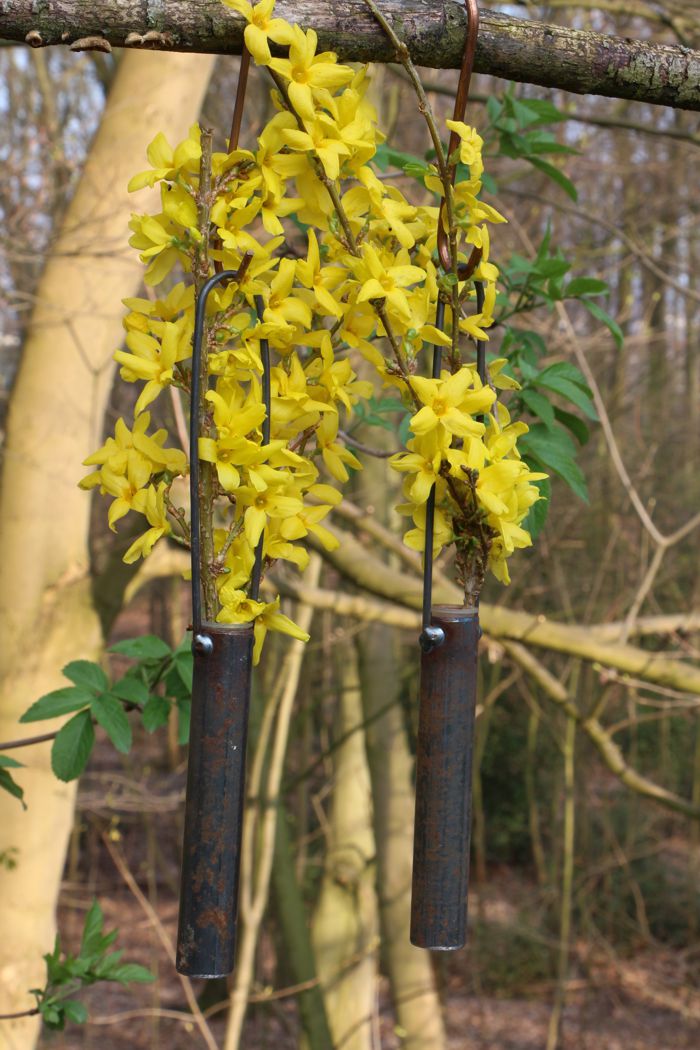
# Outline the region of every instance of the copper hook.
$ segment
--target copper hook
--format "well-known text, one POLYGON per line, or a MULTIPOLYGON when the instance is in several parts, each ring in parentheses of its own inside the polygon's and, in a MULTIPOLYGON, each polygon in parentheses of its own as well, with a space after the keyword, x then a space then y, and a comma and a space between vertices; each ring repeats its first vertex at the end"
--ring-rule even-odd
MULTIPOLYGON (((465 115, 469 94, 471 77, 473 69, 479 25, 479 15, 477 0, 464 0, 467 13, 467 31, 452 119, 456 121, 462 121, 465 115)), ((443 212, 445 205, 444 198, 440 206, 438 221, 437 246, 441 266, 446 273, 452 269, 452 261, 446 232, 443 223, 443 212)), ((482 250, 475 247, 467 263, 458 266, 457 275, 460 282, 469 279, 478 266, 482 256, 482 250)), ((447 153, 450 182, 454 185, 457 166, 449 163, 449 159, 459 144, 459 135, 453 130, 450 136, 447 153)))
POLYGON ((248 77, 250 65, 250 53, 244 43, 242 49, 232 123, 229 139, 228 152, 232 152, 238 148, 248 77))

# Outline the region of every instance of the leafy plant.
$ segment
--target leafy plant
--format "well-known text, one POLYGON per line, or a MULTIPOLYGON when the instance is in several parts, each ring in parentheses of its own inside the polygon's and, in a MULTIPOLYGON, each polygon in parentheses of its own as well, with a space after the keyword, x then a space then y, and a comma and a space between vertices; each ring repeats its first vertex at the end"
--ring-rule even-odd
MULTIPOLYGON (((189 732, 189 709, 192 674, 192 655, 188 638, 174 651, 159 637, 149 635, 116 643, 110 651, 134 660, 134 665, 120 678, 111 682, 99 664, 86 660, 72 661, 62 671, 73 684, 54 691, 38 699, 19 720, 26 724, 75 712, 58 732, 52 746, 51 761, 54 774, 63 781, 75 779, 84 770, 95 742, 94 723, 101 725, 118 751, 128 753, 132 744, 132 730, 128 714, 137 711, 144 727, 150 733, 167 722, 172 708, 178 711, 180 743, 185 743, 189 732)), ((0 768, 0 785, 15 794, 21 791, 4 769, 0 768), (12 784, 8 786, 2 777, 4 772, 12 784)), ((0 766, 20 764, 0 756, 0 766)))
POLYGON ((108 951, 118 936, 118 930, 103 933, 103 912, 95 899, 86 917, 79 952, 75 956, 63 951, 58 934, 53 951, 44 955, 46 966, 46 983, 42 988, 30 990, 36 999, 36 1009, 29 1012, 40 1014, 45 1025, 51 1030, 63 1030, 67 1022, 84 1023, 88 1016, 88 1010, 82 1002, 72 997, 83 989, 99 981, 112 981, 122 984, 151 982, 155 978, 146 968, 138 964, 122 962, 123 951, 108 951))

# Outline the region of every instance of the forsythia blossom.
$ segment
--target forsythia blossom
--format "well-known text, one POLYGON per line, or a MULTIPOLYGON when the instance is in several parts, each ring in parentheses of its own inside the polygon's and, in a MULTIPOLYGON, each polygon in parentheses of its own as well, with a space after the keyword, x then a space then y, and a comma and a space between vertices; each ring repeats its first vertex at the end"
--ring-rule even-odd
POLYGON ((245 277, 211 292, 205 346, 210 389, 205 393, 202 432, 196 449, 213 498, 213 561, 206 568, 214 584, 219 605, 208 613, 223 623, 255 622, 255 660, 269 629, 307 638, 279 609, 279 598, 267 603, 251 598, 249 587, 257 545, 261 542, 265 568, 279 559, 303 569, 309 557, 301 541, 311 533, 329 550, 339 542, 323 522, 341 497, 338 489, 360 465, 343 434, 356 405, 384 386, 410 414, 408 450, 392 457, 392 468, 404 475, 402 512, 413 521, 404 541, 418 551, 424 548, 427 498, 436 487, 434 551, 454 542, 467 597, 473 600, 487 568, 508 583, 508 556, 531 541, 521 524, 538 493, 535 475, 518 456, 517 439, 526 425, 512 422, 494 391, 518 385, 502 372, 504 360, 493 362, 489 382, 483 384, 474 366, 454 357, 438 378, 429 379, 431 345, 452 346, 451 328, 456 325, 464 340, 487 341, 495 306, 498 271, 490 259, 489 225, 506 220, 480 199, 483 140, 472 127, 448 120, 460 143, 450 162, 468 166, 468 175, 451 190, 459 262, 479 248, 479 263, 469 281, 443 282, 436 255, 439 203, 446 190, 434 165, 420 175, 434 202, 417 204, 377 175, 372 161, 383 138, 367 95, 367 71, 340 64, 333 52, 318 53, 316 34, 274 16, 274 1, 222 0, 246 21, 245 42, 255 62, 273 73, 275 114, 260 134, 256 148, 211 155, 206 198, 199 190, 207 154, 198 126, 174 149, 160 133, 147 149, 149 169, 133 177, 129 188, 160 187, 160 212, 131 217, 132 243, 146 266, 145 283, 160 290, 149 299, 127 299, 125 348, 115 352, 124 381, 141 384, 131 428, 121 418, 105 444, 84 462, 95 468, 81 484, 111 497, 110 527, 131 511, 144 517, 146 529, 127 549, 126 562, 147 555, 166 534, 189 544, 187 508, 181 506, 188 465, 184 452, 167 446, 165 430, 150 432, 150 408, 167 387, 177 400, 189 393, 195 300, 191 279, 175 284, 170 276, 176 266, 201 284, 216 266, 236 271, 247 255, 245 277), (262 339, 272 348, 270 433, 264 437, 262 339), (439 293, 447 297, 447 332, 433 325, 439 293), (473 310, 475 279, 483 285, 480 310, 473 310))

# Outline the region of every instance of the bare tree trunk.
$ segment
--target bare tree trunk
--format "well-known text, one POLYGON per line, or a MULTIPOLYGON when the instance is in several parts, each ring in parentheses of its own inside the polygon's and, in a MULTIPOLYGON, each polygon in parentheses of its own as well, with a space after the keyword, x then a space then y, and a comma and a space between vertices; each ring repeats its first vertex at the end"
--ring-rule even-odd
POLYGON ((377 906, 374 885, 374 838, 371 825, 371 791, 362 728, 362 706, 356 657, 353 648, 348 647, 342 651, 341 696, 338 710, 336 739, 344 739, 334 754, 334 781, 328 829, 328 850, 320 895, 313 922, 312 936, 317 964, 317 972, 323 986, 334 1047, 342 1045, 343 1050, 372 1050, 372 1019, 375 1009, 377 925, 377 906))
MULTIPOLYGON (((77 488, 83 458, 99 441, 113 373, 111 354, 121 337, 122 297, 135 294, 141 281, 142 264, 126 244, 128 213, 141 205, 125 192, 129 175, 142 164, 146 145, 160 128, 177 140, 197 116, 214 59, 167 55, 128 54, 121 63, 79 185, 38 288, 37 299, 10 407, 0 502, 0 549, 2 556, 0 683, 0 739, 22 736, 16 721, 35 698, 62 684, 60 669, 70 658, 97 658, 103 643, 99 621, 92 604, 88 551, 90 499, 77 488)), ((29 807, 26 814, 8 794, 0 793, 0 849, 18 848, 16 869, 0 868, 0 1013, 20 1010, 34 1005, 27 989, 41 985, 44 965, 40 956, 52 946, 56 902, 73 811, 74 787, 59 783, 50 771, 49 745, 39 745, 20 754, 27 767, 17 772, 29 807)), ((0 1047, 26 1050, 33 1045, 39 1027, 35 1018, 0 1024, 0 1047)))
POLYGON ((377 844, 377 881, 382 937, 382 954, 391 985, 397 1022, 402 1035, 402 1046, 410 1050, 443 1050, 446 1044, 441 1007, 435 985, 430 953, 412 946, 409 940, 413 829, 415 798, 413 783, 413 759, 409 751, 406 730, 399 701, 399 673, 395 631, 382 626, 365 633, 359 641, 363 707, 366 725, 367 751, 372 784, 375 840, 377 844))

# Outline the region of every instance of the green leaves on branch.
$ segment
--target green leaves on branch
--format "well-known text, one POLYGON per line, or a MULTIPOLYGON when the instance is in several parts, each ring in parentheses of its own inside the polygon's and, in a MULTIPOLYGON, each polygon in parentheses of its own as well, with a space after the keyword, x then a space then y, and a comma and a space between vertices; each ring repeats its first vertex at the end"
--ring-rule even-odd
POLYGON ((146 635, 135 639, 125 640, 117 643, 111 647, 110 651, 144 663, 161 660, 171 656, 171 649, 163 640, 154 635, 146 635))
MULTIPOLYGON (((100 666, 90 661, 72 661, 62 671, 73 684, 49 693, 35 702, 19 720, 24 723, 40 721, 76 712, 57 733, 51 752, 52 769, 60 780, 69 781, 80 775, 88 762, 95 740, 94 723, 102 727, 118 752, 128 753, 132 745, 132 729, 128 715, 129 711, 139 711, 145 730, 152 732, 167 722, 172 708, 178 711, 179 742, 185 743, 188 735, 192 672, 192 657, 188 638, 174 652, 162 639, 150 635, 117 643, 111 651, 135 661, 134 666, 122 677, 112 683, 100 666)), ((4 767, 19 764, 0 755, 0 786, 21 798, 21 790, 4 767)))
POLYGON ((26 806, 23 800, 24 791, 16 782, 8 771, 9 768, 19 768, 23 764, 8 756, 0 754, 0 788, 6 791, 20 801, 26 810, 26 806))
POLYGON ((117 937, 118 930, 103 934, 103 915, 98 902, 94 901, 86 917, 78 956, 63 953, 58 935, 52 952, 44 955, 46 966, 46 983, 43 988, 30 990, 36 999, 36 1008, 48 1029, 62 1030, 68 1021, 83 1023, 87 1020, 88 1012, 83 1003, 70 997, 98 981, 113 981, 121 984, 150 982, 155 978, 146 968, 138 964, 122 962, 122 951, 108 952, 117 937))
POLYGON ((84 769, 91 753, 95 738, 91 712, 89 708, 82 711, 70 720, 62 727, 53 743, 51 755, 51 762, 53 771, 60 780, 68 782, 78 776, 84 769))
MULTIPOLYGON (((579 198, 574 185, 562 170, 543 158, 547 156, 577 154, 576 150, 558 141, 552 133, 541 126, 566 119, 550 101, 526 98, 515 98, 515 86, 511 84, 502 98, 490 97, 487 103, 487 110, 490 121, 489 133, 496 135, 497 154, 512 159, 522 159, 553 181, 575 202, 579 198)), ((490 191, 496 192, 498 187, 494 184, 490 191)))

